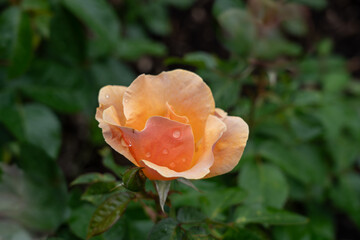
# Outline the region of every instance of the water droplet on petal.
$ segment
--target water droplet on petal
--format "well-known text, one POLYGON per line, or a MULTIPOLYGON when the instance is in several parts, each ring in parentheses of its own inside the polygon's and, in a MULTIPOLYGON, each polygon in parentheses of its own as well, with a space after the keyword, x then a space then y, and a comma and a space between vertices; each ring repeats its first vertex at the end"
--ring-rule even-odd
POLYGON ((151 153, 149 152, 148 152, 144 155, 148 158, 152 157, 151 156, 151 153))
POLYGON ((186 158, 182 158, 181 160, 182 162, 186 162, 186 158))
POLYGON ((175 163, 173 162, 170 163, 170 168, 174 168, 175 167, 175 163))
POLYGON ((162 153, 164 154, 168 154, 168 150, 167 149, 163 149, 162 153))
POLYGON ((107 99, 109 99, 110 96, 108 94, 104 97, 107 99))
POLYGON ((175 138, 179 138, 181 134, 179 130, 175 130, 173 133, 173 137, 175 138))
POLYGON ((128 101, 128 99, 124 99, 124 102, 127 103, 128 101))

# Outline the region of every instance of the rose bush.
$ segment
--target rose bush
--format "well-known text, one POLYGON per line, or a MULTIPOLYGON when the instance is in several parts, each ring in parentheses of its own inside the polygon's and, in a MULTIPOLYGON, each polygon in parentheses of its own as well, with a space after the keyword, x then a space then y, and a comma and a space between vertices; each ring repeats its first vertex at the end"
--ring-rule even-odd
POLYGON ((199 76, 191 72, 183 70, 175 70, 164 72, 156 76, 143 74, 136 78, 129 87, 119 86, 106 86, 101 89, 99 95, 99 106, 96 113, 96 118, 103 133, 105 140, 111 147, 124 156, 137 166, 143 167, 144 174, 151 180, 169 180, 177 178, 195 179, 208 178, 229 172, 238 164, 245 147, 249 132, 248 126, 244 120, 239 117, 229 116, 223 110, 216 108, 212 94, 210 89, 199 76))

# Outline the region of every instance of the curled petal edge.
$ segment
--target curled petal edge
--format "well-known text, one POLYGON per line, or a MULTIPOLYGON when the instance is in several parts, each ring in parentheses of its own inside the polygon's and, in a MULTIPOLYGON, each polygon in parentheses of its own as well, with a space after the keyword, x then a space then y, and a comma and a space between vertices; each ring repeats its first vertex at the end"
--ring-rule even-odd
POLYGON ((246 122, 240 117, 229 116, 222 119, 227 126, 227 130, 217 142, 214 148, 214 155, 215 159, 214 163, 210 169, 210 173, 204 178, 208 178, 224 174, 231 171, 239 162, 243 153, 248 139, 249 133, 249 128, 246 122))

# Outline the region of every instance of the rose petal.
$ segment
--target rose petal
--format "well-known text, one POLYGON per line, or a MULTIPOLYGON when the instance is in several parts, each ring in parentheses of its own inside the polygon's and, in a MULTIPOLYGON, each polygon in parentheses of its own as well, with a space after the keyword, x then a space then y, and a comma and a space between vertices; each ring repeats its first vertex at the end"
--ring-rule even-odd
POLYGON ((139 130, 143 129, 148 118, 155 116, 166 116, 167 112, 167 102, 174 108, 177 114, 188 117, 190 123, 192 127, 196 142, 202 137, 206 121, 208 115, 214 112, 215 105, 213 97, 210 89, 199 76, 191 72, 183 70, 172 70, 174 71, 164 72, 156 76, 148 75, 140 75, 127 89, 124 95, 124 114, 127 120, 126 126, 139 130))
POLYGON ((168 111, 166 117, 172 120, 186 124, 190 123, 189 122, 188 118, 184 116, 179 116, 181 115, 176 114, 172 106, 166 102, 166 104, 168 111))
POLYGON ((101 119, 102 121, 103 111, 111 106, 113 106, 116 113, 119 121, 121 125, 125 125, 126 120, 123 111, 123 96, 127 88, 122 86, 113 86, 109 85, 102 88, 100 90, 98 98, 99 103, 100 107, 97 109, 96 118, 100 123, 101 119))
POLYGON ((140 163, 141 166, 145 167, 144 172, 150 180, 163 180, 165 179, 170 180, 174 178, 182 177, 188 179, 200 179, 207 175, 210 171, 210 167, 212 166, 214 162, 213 147, 216 142, 222 135, 225 130, 226 132, 226 126, 221 120, 214 116, 210 115, 206 123, 206 128, 203 143, 196 153, 196 156, 193 158, 198 158, 193 167, 188 170, 180 172, 179 171, 175 171, 164 166, 160 166, 152 162, 143 159, 140 163))
POLYGON ((215 111, 214 115, 221 119, 223 119, 228 116, 227 112, 226 112, 223 110, 219 108, 216 108, 215 111))
POLYGON ((191 166, 194 153, 194 140, 192 130, 190 125, 180 123, 163 117, 156 116, 149 118, 144 129, 140 132, 131 128, 121 127, 121 130, 125 141, 128 145, 133 156, 139 163, 142 160, 146 160, 160 166, 166 167, 175 171, 184 171, 190 168, 191 166))
POLYGON ((120 120, 118 116, 117 112, 114 106, 111 106, 104 110, 103 111, 103 115, 102 117, 103 121, 112 125, 119 126, 121 126, 120 120))
POLYGON ((102 131, 105 141, 115 150, 131 161, 131 162, 137 166, 139 166, 130 152, 128 147, 123 140, 123 136, 121 131, 118 126, 115 126, 107 123, 103 121, 99 122, 99 127, 102 128, 102 131))
POLYGON ((123 107, 122 103, 123 97, 126 87, 120 86, 106 86, 100 89, 98 98, 100 107, 98 107, 95 118, 99 122, 99 126, 102 130, 103 135, 106 142, 115 150, 124 156, 128 159, 134 164, 138 166, 138 164, 132 156, 128 148, 124 143, 122 139, 122 133, 117 126, 124 125, 126 120, 123 113, 123 107))
POLYGON ((215 159, 214 163, 210 169, 210 173, 205 177, 207 178, 212 177, 226 173, 232 170, 238 163, 243 153, 248 137, 249 133, 249 129, 247 124, 242 118, 238 117, 228 116, 223 120, 227 127, 227 131, 223 135, 216 144, 213 151, 214 153, 215 159))

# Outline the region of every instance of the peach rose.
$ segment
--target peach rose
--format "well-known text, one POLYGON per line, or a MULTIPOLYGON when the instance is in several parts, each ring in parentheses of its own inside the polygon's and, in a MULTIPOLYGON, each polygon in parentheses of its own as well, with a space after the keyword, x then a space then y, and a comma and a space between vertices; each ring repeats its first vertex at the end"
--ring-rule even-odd
POLYGON ((238 164, 245 147, 249 132, 248 126, 240 117, 228 116, 223 110, 216 108, 212 94, 210 89, 199 76, 191 72, 183 70, 174 70, 168 72, 164 72, 156 76, 143 74, 136 78, 129 87, 117 86, 106 86, 101 89, 99 95, 99 106, 96 113, 96 118, 103 133, 105 140, 111 147, 124 156, 137 166, 142 167, 145 175, 152 180, 169 180, 177 178, 195 179, 208 178, 229 172, 238 164))

